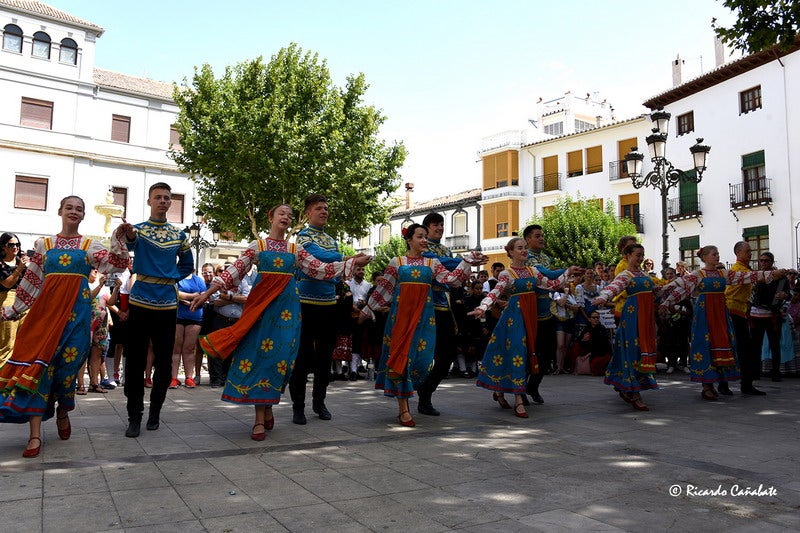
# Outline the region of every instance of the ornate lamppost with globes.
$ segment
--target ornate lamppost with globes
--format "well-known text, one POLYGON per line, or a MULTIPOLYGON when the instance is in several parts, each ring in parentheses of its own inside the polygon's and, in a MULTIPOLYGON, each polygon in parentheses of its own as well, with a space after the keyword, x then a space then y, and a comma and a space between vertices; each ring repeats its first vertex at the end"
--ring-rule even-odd
POLYGON ((196 210, 194 222, 184 230, 189 236, 190 245, 194 250, 195 254, 195 271, 199 272, 200 253, 201 249, 217 246, 221 236, 219 229, 206 223, 204 219, 204 213, 200 210, 196 210), (211 228, 213 242, 210 242, 201 236, 201 230, 211 228))
POLYGON ((649 116, 655 126, 652 130, 652 134, 646 137, 651 162, 654 164, 654 169, 643 176, 642 171, 644 155, 638 152, 638 147, 631 147, 631 152, 626 155, 627 170, 634 188, 651 187, 659 191, 661 196, 662 234, 662 272, 670 266, 669 259, 667 225, 668 221, 667 208, 667 201, 669 190, 680 183, 699 183, 706 168, 706 159, 711 146, 701 144, 704 140, 698 137, 696 144, 689 148, 692 155, 695 173, 688 173, 675 167, 666 157, 666 144, 668 136, 668 125, 671 114, 659 109, 649 116))

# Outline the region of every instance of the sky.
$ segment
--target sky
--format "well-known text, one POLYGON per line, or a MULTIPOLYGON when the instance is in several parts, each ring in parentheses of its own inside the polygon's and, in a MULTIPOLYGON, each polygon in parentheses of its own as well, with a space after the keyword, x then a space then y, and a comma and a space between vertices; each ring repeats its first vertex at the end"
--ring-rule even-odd
POLYGON ((415 183, 414 200, 421 201, 481 186, 481 168, 477 154, 482 138, 502 131, 525 128, 537 99, 553 100, 570 90, 577 94, 596 93, 614 106, 617 119, 627 119, 648 111, 640 103, 672 86, 671 62, 679 55, 685 60, 684 81, 714 68, 712 17, 727 26, 735 16, 717 0, 506 0, 499 2, 465 0, 345 1, 302 0, 206 1, 162 0, 43 0, 50 5, 103 27, 106 32, 97 40, 96 67, 178 84, 192 76, 195 67, 207 63, 220 75, 225 66, 262 56, 267 59, 292 42, 326 59, 335 83, 343 85, 347 75, 362 72, 370 85, 364 101, 381 109, 386 118, 380 134, 387 142, 403 141, 408 153, 402 172, 402 181, 415 183))

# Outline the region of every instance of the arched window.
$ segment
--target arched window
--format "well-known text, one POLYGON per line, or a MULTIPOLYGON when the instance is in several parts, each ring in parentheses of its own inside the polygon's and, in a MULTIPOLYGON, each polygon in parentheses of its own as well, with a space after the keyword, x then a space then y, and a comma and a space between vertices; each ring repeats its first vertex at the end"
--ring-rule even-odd
POLYGON ((23 34, 22 30, 17 26, 13 24, 9 24, 4 27, 3 34, 3 50, 21 53, 22 50, 23 34))
POLYGON ((453 229, 452 234, 456 236, 466 235, 468 230, 467 221, 468 223, 467 213, 464 211, 456 211, 452 216, 452 227, 453 229))
POLYGON ((63 38, 60 44, 59 62, 64 64, 77 65, 77 43, 73 40, 69 38, 63 38))
POLYGON ((50 37, 47 33, 39 31, 39 32, 34 33, 33 38, 32 55, 36 57, 50 60, 51 41, 50 37))
POLYGON ((391 236, 391 227, 389 224, 385 224, 380 227, 380 236, 379 238, 380 244, 385 244, 390 240, 391 236))

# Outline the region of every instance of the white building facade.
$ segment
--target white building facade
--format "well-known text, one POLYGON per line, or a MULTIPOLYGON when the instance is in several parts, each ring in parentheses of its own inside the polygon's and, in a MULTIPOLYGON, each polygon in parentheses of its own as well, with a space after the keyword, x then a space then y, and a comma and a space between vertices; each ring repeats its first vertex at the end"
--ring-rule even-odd
POLYGON ((481 245, 480 236, 480 207, 479 202, 482 193, 481 189, 474 189, 422 202, 411 204, 410 196, 413 185, 411 190, 407 190, 407 203, 393 211, 388 222, 371 227, 369 234, 353 243, 357 251, 373 255, 378 245, 388 242, 392 236, 400 236, 402 229, 413 223, 422 223, 424 217, 430 213, 438 213, 444 217, 444 231, 442 242, 455 253, 478 249, 481 245))
MULTIPOLYGON (((116 204, 123 205, 126 220, 137 222, 150 216, 146 202, 149 185, 163 181, 173 188, 173 205, 168 219, 180 228, 193 222, 195 189, 188 176, 181 174, 167 154, 170 145, 179 143, 174 126, 179 110, 172 100, 173 85, 94 68, 95 48, 104 30, 98 26, 36 1, 0 0, 0 30, 2 34, 0 53, 0 187, 6 192, 0 201, 0 230, 17 233, 24 247, 30 248, 37 237, 56 232, 60 226, 56 213, 60 199, 68 195, 79 195, 86 201, 87 215, 81 229, 84 234, 103 236, 105 218, 96 212, 94 206, 106 203, 106 194, 111 190, 116 204)), ((113 218, 112 227, 120 222, 122 218, 113 218)))
MULTIPOLYGON (((797 230, 800 216, 800 136, 800 44, 782 54, 767 50, 725 64, 706 74, 679 85, 644 102, 651 109, 663 108, 672 115, 668 144, 669 156, 686 153, 698 136, 711 146, 706 170, 700 183, 686 191, 675 191, 671 196, 671 217, 675 231, 670 233, 670 248, 714 244, 718 246, 723 261, 734 262, 732 247, 739 240, 747 240, 754 250, 753 259, 757 259, 759 251, 769 250, 775 254, 777 267, 800 267, 797 230)), ((646 160, 644 172, 651 167, 646 160)))

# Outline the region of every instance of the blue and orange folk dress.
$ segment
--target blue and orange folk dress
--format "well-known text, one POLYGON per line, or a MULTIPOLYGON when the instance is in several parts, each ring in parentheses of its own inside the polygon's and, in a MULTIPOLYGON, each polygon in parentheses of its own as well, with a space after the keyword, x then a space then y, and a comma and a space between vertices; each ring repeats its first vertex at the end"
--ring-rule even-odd
POLYGON ((93 267, 104 273, 123 271, 129 261, 126 245, 112 236, 111 253, 101 243, 79 236, 68 238, 57 235, 38 239, 23 280, 18 287, 14 303, 2 310, 3 319, 13 319, 29 309, 26 319, 20 328, 12 355, 0 371, 0 422, 25 423, 33 416, 52 417, 56 401, 61 409, 71 411, 76 406, 74 397, 77 373, 87 357, 91 341, 92 299, 87 277, 93 267))
POLYGON ((662 303, 672 305, 688 297, 697 289, 699 293, 694 308, 694 316, 691 327, 689 367, 692 381, 703 383, 738 380, 741 376, 736 354, 734 330, 726 305, 724 292, 727 285, 751 284, 761 281, 771 282, 773 278, 773 271, 758 271, 740 272, 729 270, 699 269, 669 283, 666 287, 667 291, 662 303))
POLYGON ((536 288, 553 291, 559 289, 565 282, 565 274, 554 280, 550 280, 534 267, 527 266, 522 268, 511 267, 500 274, 494 289, 481 302, 479 307, 485 311, 502 295, 509 295, 508 304, 503 311, 496 325, 485 351, 480 367, 477 386, 496 392, 519 394, 525 394, 528 375, 540 373, 535 347, 536 343, 538 309, 536 288))
POLYGON ((456 286, 466 281, 469 276, 469 265, 463 260, 451 273, 435 258, 402 256, 391 259, 369 300, 363 312, 370 314, 371 310, 391 306, 384 333, 381 356, 376 378, 375 388, 384 390, 386 396, 404 398, 412 397, 414 392, 426 379, 433 363, 436 335, 436 327, 431 285, 435 281, 441 284, 456 286))
POLYGON ((612 386, 616 390, 630 393, 659 388, 655 378, 656 348, 654 297, 667 285, 661 285, 648 275, 640 271, 633 272, 627 269, 621 272, 600 292, 600 296, 609 301, 624 291, 627 296, 621 310, 619 325, 616 331, 612 357, 606 370, 604 383, 612 386))
POLYGON ((258 273, 239 320, 234 324, 200 338, 201 349, 210 356, 223 359, 233 357, 221 398, 224 401, 240 404, 270 405, 279 403, 282 392, 288 383, 298 353, 301 322, 300 305, 295 278, 297 268, 314 279, 330 279, 344 275, 351 276, 354 269, 354 260, 326 263, 317 259, 302 247, 285 241, 267 238, 253 241, 239 258, 212 282, 228 290, 235 288, 250 272, 253 265, 257 265, 258 273))

